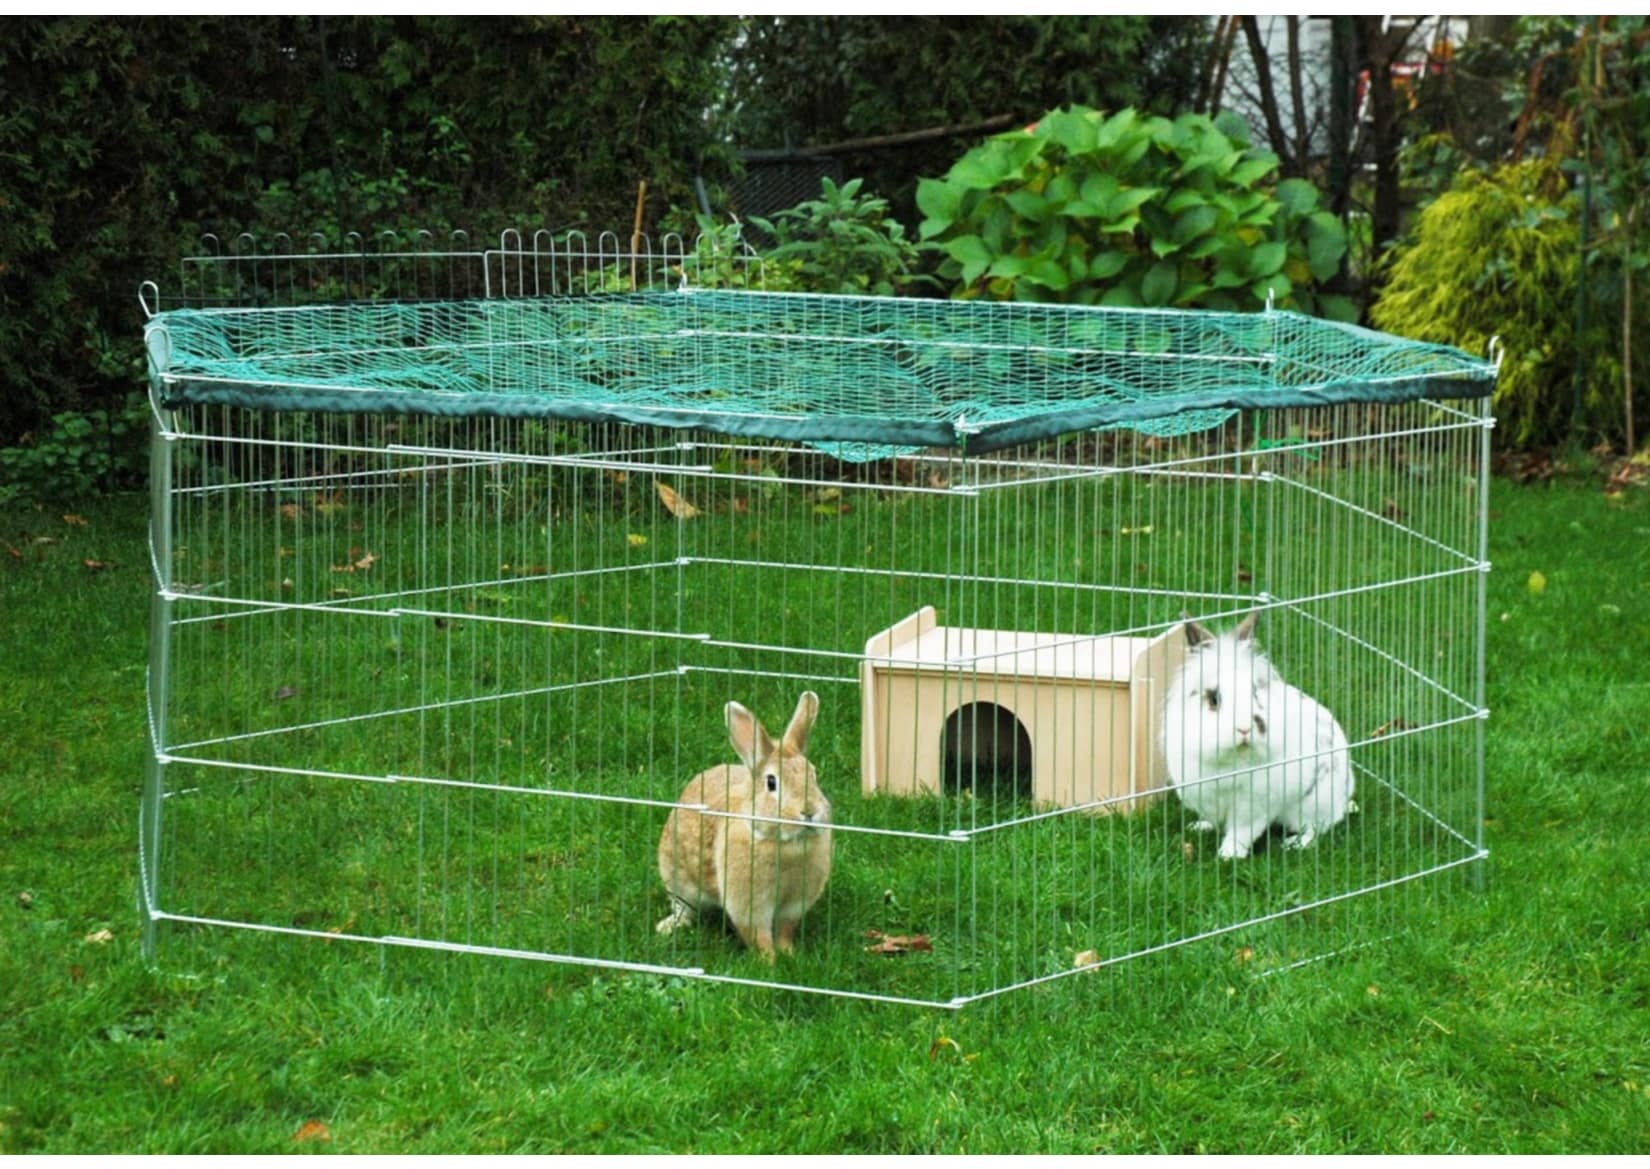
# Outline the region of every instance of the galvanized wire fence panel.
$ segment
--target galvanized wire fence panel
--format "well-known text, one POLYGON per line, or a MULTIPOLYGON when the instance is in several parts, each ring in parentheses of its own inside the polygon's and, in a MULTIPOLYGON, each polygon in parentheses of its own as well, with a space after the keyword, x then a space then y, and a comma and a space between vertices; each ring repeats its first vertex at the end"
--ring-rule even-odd
MULTIPOLYGON (((269 362, 306 353, 278 322, 250 322, 223 357, 264 369, 235 375, 263 400, 193 400, 166 379, 202 377, 199 365, 157 368, 149 775, 143 805, 143 891, 148 919, 509 955, 953 1007, 1212 937, 1263 968, 1283 968, 1399 929, 1408 892, 1482 857, 1484 398, 1231 409, 1225 420, 1175 435, 1091 429, 981 452, 921 445, 881 459, 842 459, 829 443, 615 419, 318 409, 289 401, 269 362), (1272 666, 1344 728, 1359 810, 1298 851, 1274 831, 1245 860, 1223 861, 1174 786, 1162 719, 1182 612, 1222 628, 1253 610, 1272 666), (655 932, 671 905, 656 865, 662 829, 692 775, 734 760, 722 708, 737 699, 777 730, 803 690, 818 692, 822 712, 806 749, 834 811, 832 878, 802 920, 797 952, 770 965, 709 916, 697 929, 655 932), (921 627, 958 635, 928 664, 889 631, 921 627)), ((789 297, 715 305, 728 385, 784 378, 789 297)), ((382 307, 338 308, 337 389, 396 347, 382 307)), ((627 293, 576 305, 589 327, 635 336, 634 307, 627 293)), ((402 333, 401 376, 447 360, 425 335, 402 333)), ((631 351, 635 377, 660 379, 669 329, 631 351)), ((828 298, 806 298, 808 331, 844 328, 828 298)), ((472 318, 486 306, 435 299, 422 319, 472 318)), ((1039 361, 1019 351, 1000 375, 999 397, 1039 361)), ((804 390, 825 371, 799 359, 792 383, 804 390)))

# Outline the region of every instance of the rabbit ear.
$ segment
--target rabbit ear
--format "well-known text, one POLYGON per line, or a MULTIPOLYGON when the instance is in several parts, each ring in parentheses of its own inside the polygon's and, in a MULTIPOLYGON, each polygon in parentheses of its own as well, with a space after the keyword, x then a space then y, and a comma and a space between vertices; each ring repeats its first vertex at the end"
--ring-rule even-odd
POLYGON ((1251 641, 1259 616, 1259 611, 1257 610, 1249 613, 1238 626, 1235 632, 1236 640, 1241 643, 1251 641))
POLYGON ((805 691, 800 697, 798 704, 785 731, 782 744, 788 754, 802 755, 808 735, 817 716, 819 700, 817 695, 811 691, 805 691))
POLYGON ((1183 627, 1188 648, 1195 648, 1205 643, 1215 639, 1212 633, 1194 620, 1187 619, 1184 623, 1183 627))
POLYGON ((736 701, 729 701, 725 707, 725 716, 731 744, 736 754, 754 772, 761 760, 771 753, 773 744, 770 737, 757 718, 748 710, 736 701))

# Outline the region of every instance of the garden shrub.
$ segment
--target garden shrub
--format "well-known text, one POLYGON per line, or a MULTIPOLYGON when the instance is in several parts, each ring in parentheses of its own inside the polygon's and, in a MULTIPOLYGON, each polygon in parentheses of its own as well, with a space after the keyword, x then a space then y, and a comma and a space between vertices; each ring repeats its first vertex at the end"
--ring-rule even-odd
POLYGON ((1246 310, 1261 308, 1273 294, 1278 305, 1348 320, 1356 314, 1350 300, 1320 291, 1337 273, 1347 248, 1340 220, 1321 207, 1317 189, 1303 179, 1276 180, 1278 157, 1251 145, 1240 123, 1197 115, 1145 117, 1128 108, 1108 116, 1079 105, 1049 113, 1029 128, 995 136, 960 158, 943 179, 925 179, 918 188, 922 239, 937 241, 947 255, 940 276, 954 283, 957 297, 1061 301, 1082 304, 1246 310))
POLYGON ((1451 188, 1421 210, 1409 235, 1392 251, 1387 281, 1371 309, 1371 323, 1383 330, 1420 340, 1452 344, 1482 354, 1493 336, 1500 335, 1507 351, 1495 392, 1499 443, 1519 447, 1556 441, 1567 431, 1576 402, 1575 370, 1581 346, 1589 351, 1578 405, 1589 415, 1613 409, 1621 371, 1608 327, 1594 319, 1577 336, 1577 286, 1582 274, 1578 201, 1555 162, 1540 160, 1462 173, 1451 188))

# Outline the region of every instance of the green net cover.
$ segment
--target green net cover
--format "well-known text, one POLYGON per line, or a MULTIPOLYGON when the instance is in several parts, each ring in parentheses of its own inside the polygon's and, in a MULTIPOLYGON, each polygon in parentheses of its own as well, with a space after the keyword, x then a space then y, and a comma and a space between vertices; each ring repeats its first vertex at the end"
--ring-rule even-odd
POLYGON ((1495 365, 1458 351, 1283 311, 1245 314, 698 290, 583 297, 169 311, 153 318, 146 329, 151 371, 162 405, 228 404, 262 409, 550 418, 637 423, 804 442, 857 461, 935 445, 980 452, 1079 430, 1127 427, 1157 435, 1189 434, 1218 424, 1239 409, 1482 397, 1492 392, 1495 365))

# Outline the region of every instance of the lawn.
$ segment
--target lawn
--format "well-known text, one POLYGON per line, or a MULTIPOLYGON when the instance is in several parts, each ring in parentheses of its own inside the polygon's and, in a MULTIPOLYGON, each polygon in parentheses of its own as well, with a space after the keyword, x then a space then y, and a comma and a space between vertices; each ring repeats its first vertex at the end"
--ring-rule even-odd
POLYGON ((1120 973, 1072 978, 956 1014, 560 966, 211 931, 173 933, 153 969, 142 961, 136 900, 137 802, 145 757, 142 691, 149 572, 143 499, 119 498, 12 512, 0 525, 5 664, 0 683, 5 782, 0 794, 0 1152, 864 1151, 1635 1152, 1650 1145, 1650 757, 1650 498, 1641 489, 1606 497, 1593 482, 1522 486, 1496 480, 1491 497, 1487 865, 1399 898, 1390 937, 1328 962, 1266 977, 1244 951, 1218 939, 1120 973))

